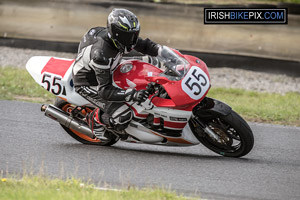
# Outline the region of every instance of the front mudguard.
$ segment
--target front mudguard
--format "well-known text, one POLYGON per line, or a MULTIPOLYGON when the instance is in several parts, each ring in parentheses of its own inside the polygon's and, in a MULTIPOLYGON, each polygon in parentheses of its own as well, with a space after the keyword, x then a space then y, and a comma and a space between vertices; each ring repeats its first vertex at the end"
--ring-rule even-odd
POLYGON ((206 97, 193 109, 193 114, 201 119, 209 119, 218 117, 222 116, 226 116, 230 114, 232 110, 232 108, 226 104, 218 100, 212 98, 206 97))

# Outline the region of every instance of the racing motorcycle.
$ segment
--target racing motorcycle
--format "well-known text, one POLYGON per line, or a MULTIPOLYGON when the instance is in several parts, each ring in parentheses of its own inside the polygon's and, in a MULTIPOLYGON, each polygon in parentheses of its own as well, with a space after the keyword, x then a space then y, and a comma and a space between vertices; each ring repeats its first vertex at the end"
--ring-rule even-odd
POLYGON ((84 117, 96 107, 75 92, 72 77, 72 68, 76 60, 44 56, 37 56, 30 58, 26 65, 27 70, 38 84, 56 96, 55 105, 42 105, 41 110, 48 117, 58 122, 68 134, 81 143, 94 145, 109 146, 119 141, 171 146, 186 146, 202 144, 214 152, 223 156, 232 157, 239 157, 244 156, 250 152, 254 143, 253 133, 246 121, 226 104, 218 100, 206 96, 211 86, 210 78, 206 64, 199 58, 182 54, 177 50, 164 46, 159 56, 155 57, 159 67, 141 60, 134 59, 124 60, 119 64, 113 72, 113 84, 117 87, 124 89, 133 88, 137 90, 146 89, 151 94, 145 102, 141 103, 127 102, 133 113, 133 118, 128 127, 122 132, 107 128, 108 140, 102 140, 95 138, 84 117))

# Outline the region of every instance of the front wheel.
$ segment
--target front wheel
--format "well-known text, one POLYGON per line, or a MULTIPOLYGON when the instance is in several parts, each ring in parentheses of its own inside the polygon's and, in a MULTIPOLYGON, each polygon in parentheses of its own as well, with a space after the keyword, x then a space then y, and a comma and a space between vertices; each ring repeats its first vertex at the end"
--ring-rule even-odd
POLYGON ((205 146, 216 153, 224 156, 231 157, 240 157, 245 155, 249 153, 253 147, 254 143, 254 137, 251 129, 245 120, 235 112, 232 110, 227 116, 222 116, 222 115, 203 120, 199 116, 198 119, 218 136, 218 139, 209 136, 201 127, 195 119, 197 115, 189 121, 191 129, 194 134, 199 141, 205 146))
MULTIPOLYGON (((91 138, 75 130, 68 128, 65 126, 61 124, 60 124, 65 131, 72 137, 76 140, 84 144, 94 145, 105 146, 110 146, 114 144, 118 141, 118 137, 113 134, 110 133, 109 136, 110 136, 108 141, 102 141, 96 138, 91 138)), ((75 106, 59 98, 57 98, 54 104, 57 107, 68 113, 70 113, 75 107, 75 106)), ((88 110, 81 113, 82 117, 84 118, 87 113, 85 112, 90 112, 93 110, 88 110)), ((82 119, 77 119, 80 120, 82 119)))

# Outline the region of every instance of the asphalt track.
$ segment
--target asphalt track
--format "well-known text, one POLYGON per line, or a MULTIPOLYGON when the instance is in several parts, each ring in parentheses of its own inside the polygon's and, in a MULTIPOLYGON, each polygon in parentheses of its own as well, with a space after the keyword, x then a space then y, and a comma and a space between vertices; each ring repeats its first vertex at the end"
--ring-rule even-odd
POLYGON ((43 116, 40 110, 40 104, 11 101, 0 101, 1 110, 0 121, 0 171, 5 174, 21 173, 25 170, 35 173, 42 172, 50 176, 63 177, 71 176, 87 180, 91 179, 94 183, 102 185, 105 183, 112 187, 145 186, 159 186, 170 188, 186 195, 199 195, 204 198, 211 199, 300 199, 300 128, 277 126, 262 124, 251 124, 255 137, 255 145, 251 153, 243 158, 237 159, 221 157, 211 152, 201 145, 190 147, 181 148, 119 143, 112 147, 105 147, 89 146, 78 143, 70 137, 59 127, 57 123, 43 116))

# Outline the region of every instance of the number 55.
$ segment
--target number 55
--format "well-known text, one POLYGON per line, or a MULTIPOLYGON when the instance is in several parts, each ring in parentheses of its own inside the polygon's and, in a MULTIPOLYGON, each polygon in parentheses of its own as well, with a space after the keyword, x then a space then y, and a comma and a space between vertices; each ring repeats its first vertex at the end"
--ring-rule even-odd
POLYGON ((42 83, 46 83, 47 85, 48 86, 44 87, 46 90, 51 91, 54 95, 58 95, 60 94, 62 90, 62 86, 60 82, 61 80, 61 78, 56 76, 53 77, 53 80, 51 80, 51 75, 49 74, 44 73, 42 80, 42 83), (57 87, 57 91, 54 90, 56 89, 52 87, 57 87))
POLYGON ((209 79, 208 77, 203 70, 198 67, 194 66, 193 66, 189 71, 185 77, 182 81, 182 88, 185 93, 189 95, 192 99, 197 100, 201 98, 209 88, 209 79))

